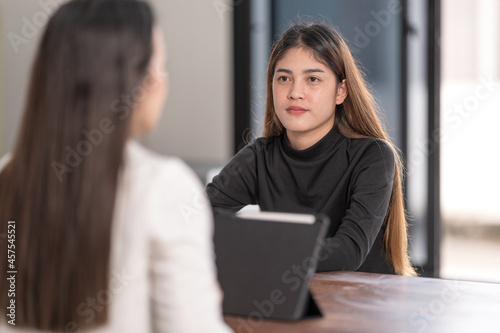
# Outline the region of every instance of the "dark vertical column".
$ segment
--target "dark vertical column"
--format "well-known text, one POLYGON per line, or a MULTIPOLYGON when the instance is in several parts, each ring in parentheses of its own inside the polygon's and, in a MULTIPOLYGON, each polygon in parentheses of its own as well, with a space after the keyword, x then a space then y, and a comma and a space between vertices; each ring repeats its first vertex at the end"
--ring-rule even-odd
POLYGON ((428 0, 428 65, 428 87, 429 91, 428 108, 428 135, 430 144, 429 148, 428 171, 429 169, 428 186, 428 219, 429 223, 428 234, 428 254, 429 252, 428 270, 432 271, 435 277, 439 276, 440 262, 441 225, 440 212, 440 144, 439 140, 440 122, 440 47, 441 25, 441 0, 428 0))
POLYGON ((244 135, 250 128, 250 35, 250 5, 251 0, 234 0, 233 23, 234 62, 234 66, 233 70, 234 76, 234 149, 235 153, 245 145, 244 140, 244 135))

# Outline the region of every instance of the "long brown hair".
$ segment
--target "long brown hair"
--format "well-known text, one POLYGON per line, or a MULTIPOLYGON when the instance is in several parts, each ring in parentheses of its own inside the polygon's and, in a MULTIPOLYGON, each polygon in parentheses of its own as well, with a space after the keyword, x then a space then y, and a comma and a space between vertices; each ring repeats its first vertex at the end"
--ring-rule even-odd
MULTIPOLYGON (((89 324, 77 315, 77 307, 108 288, 112 221, 115 198, 124 147, 129 135, 130 118, 121 107, 118 113, 114 105, 141 83, 146 74, 152 52, 153 15, 149 5, 133 0, 74 0, 60 7, 49 21, 45 30, 34 61, 22 124, 11 159, 0 174, 0 233, 7 233, 7 221, 15 221, 15 265, 11 267, 7 259, 7 246, 3 243, 0 250, 0 272, 17 270, 15 298, 16 308, 16 325, 46 330, 64 331, 68 324, 76 323, 80 329, 102 325, 108 318, 108 308, 95 312, 95 319, 89 324)), ((8 281, 3 277, 0 282, 0 312, 4 318, 10 299, 8 281)))
POLYGON ((396 158, 394 184, 387 214, 385 218, 386 228, 384 238, 386 254, 397 274, 412 276, 417 275, 410 263, 408 253, 408 245, 407 224, 402 191, 402 164, 397 150, 390 140, 378 117, 379 110, 377 104, 369 90, 362 73, 339 32, 330 26, 322 24, 306 24, 302 23, 293 26, 287 30, 275 44, 271 53, 267 75, 267 90, 264 131, 263 136, 268 137, 281 135, 284 129, 275 112, 274 107, 272 84, 276 64, 285 54, 290 49, 300 47, 310 50, 315 58, 329 67, 336 76, 339 82, 345 79, 348 95, 342 104, 336 106, 335 115, 335 125, 344 136, 354 138, 365 137, 383 139, 390 145, 396 158))

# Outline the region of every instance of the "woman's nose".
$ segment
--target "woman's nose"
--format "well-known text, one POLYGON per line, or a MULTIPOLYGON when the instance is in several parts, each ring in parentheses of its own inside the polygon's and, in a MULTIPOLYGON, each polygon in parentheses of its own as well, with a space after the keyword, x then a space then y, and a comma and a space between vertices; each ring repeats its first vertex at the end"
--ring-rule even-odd
POLYGON ((288 97, 290 99, 296 100, 299 99, 303 99, 304 97, 304 90, 302 85, 298 82, 293 82, 293 84, 291 86, 290 91, 288 97))

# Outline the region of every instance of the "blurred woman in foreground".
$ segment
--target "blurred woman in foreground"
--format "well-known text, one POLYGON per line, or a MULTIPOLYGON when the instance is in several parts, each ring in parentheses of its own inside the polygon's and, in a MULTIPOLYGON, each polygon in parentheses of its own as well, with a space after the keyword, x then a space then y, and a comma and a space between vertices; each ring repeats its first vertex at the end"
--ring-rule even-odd
POLYGON ((178 159, 157 156, 129 138, 149 132, 156 123, 167 95, 168 83, 163 68, 166 61, 165 47, 149 6, 143 2, 132 0, 74 0, 62 6, 49 21, 35 59, 21 131, 12 155, 3 159, 3 168, 0 174, 0 232, 7 235, 0 248, 0 268, 1 332, 11 332, 14 328, 63 332, 229 332, 221 316, 221 301, 216 279, 212 245, 212 216, 203 189, 187 166, 178 159), (7 271, 15 271, 9 281, 2 276, 7 271))

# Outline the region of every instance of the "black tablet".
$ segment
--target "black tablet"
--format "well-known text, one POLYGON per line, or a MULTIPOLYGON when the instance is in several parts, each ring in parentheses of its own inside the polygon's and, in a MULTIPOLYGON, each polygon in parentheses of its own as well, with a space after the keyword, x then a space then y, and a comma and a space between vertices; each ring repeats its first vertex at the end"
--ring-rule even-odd
POLYGON ((308 289, 309 282, 316 269, 320 246, 320 241, 324 239, 330 221, 325 215, 315 215, 266 212, 261 213, 217 214, 215 218, 215 251, 219 282, 224 293, 223 312, 228 314, 268 319, 295 320, 307 317, 322 316, 308 289))

